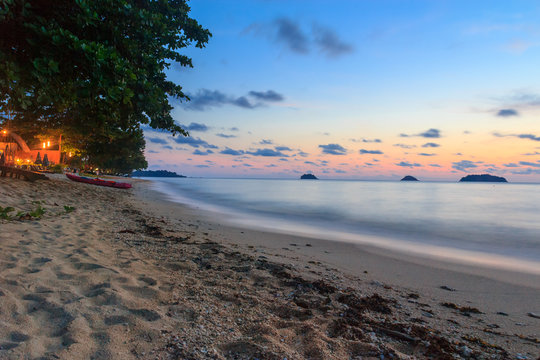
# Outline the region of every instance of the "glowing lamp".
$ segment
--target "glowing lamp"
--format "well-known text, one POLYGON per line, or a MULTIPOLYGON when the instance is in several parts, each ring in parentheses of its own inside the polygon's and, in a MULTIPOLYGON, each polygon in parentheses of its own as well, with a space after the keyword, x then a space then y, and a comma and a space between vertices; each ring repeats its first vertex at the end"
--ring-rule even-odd
POLYGON ((44 141, 43 143, 43 149, 47 148, 46 147, 46 143, 44 141))
POLYGON ((47 147, 50 147, 50 141, 47 141, 47 147))
POLYGON ((7 130, 3 130, 2 132, 5 136, 7 134, 7 130))

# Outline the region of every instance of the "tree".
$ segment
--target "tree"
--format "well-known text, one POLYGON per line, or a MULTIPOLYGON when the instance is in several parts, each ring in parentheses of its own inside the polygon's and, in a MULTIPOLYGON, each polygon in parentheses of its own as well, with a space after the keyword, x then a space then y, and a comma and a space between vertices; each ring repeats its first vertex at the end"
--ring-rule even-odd
POLYGON ((13 126, 29 133, 35 133, 44 129, 60 129, 66 140, 78 143, 80 152, 100 165, 107 162, 107 155, 116 154, 122 144, 141 155, 145 146, 140 124, 187 136, 187 132, 175 123, 171 115, 172 108, 169 99, 189 100, 180 86, 166 79, 165 70, 174 62, 182 66, 192 67, 192 60, 178 51, 192 44, 202 49, 212 34, 187 15, 191 9, 184 0, 4 0, 0 5, 0 109, 1 113, 14 112, 13 126))

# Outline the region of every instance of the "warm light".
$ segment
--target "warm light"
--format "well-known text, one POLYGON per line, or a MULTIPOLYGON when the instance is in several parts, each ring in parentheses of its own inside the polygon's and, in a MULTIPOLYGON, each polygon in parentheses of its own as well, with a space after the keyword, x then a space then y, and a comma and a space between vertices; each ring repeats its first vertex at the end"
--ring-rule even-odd
POLYGON ((7 134, 7 130, 3 130, 3 134, 6 135, 7 134))
POLYGON ((47 141, 47 147, 50 147, 50 141, 47 141))
POLYGON ((43 143, 43 149, 47 148, 46 147, 46 143, 44 141, 43 143))
POLYGON ((72 155, 72 153, 70 151, 68 155, 70 158, 72 155))
POLYGON ((26 162, 30 162, 29 158, 28 160, 27 158, 26 162))

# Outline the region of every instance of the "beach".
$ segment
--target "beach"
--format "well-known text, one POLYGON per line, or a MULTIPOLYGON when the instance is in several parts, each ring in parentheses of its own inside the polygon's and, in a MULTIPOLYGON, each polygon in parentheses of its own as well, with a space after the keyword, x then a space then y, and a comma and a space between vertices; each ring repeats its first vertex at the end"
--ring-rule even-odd
POLYGON ((121 359, 407 359, 422 358, 537 359, 540 355, 540 276, 435 260, 375 247, 232 226, 217 214, 171 202, 163 195, 152 190, 150 181, 130 179, 134 188, 126 191, 71 182, 60 176, 51 176, 49 181, 26 182, 19 180, 0 178, 0 207, 13 206, 16 212, 40 214, 35 209, 44 208, 43 216, 23 216, 22 220, 0 220, 0 358, 121 359))

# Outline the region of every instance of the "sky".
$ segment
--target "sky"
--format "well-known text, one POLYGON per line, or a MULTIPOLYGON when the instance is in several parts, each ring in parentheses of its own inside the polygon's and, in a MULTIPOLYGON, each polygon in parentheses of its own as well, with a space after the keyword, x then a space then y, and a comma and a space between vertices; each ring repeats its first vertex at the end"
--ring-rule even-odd
POLYGON ((150 169, 167 169, 189 176, 211 177, 294 178, 310 172, 323 179, 373 179, 390 180, 412 175, 422 180, 454 181, 468 174, 490 173, 517 182, 540 182, 540 1, 524 1, 289 0, 194 0, 189 3, 192 9, 190 14, 213 34, 205 49, 187 48, 180 51, 193 59, 194 68, 183 68, 173 63, 167 73, 169 79, 181 85, 191 102, 174 101, 173 119, 191 133, 188 138, 145 129, 146 153, 150 169))

